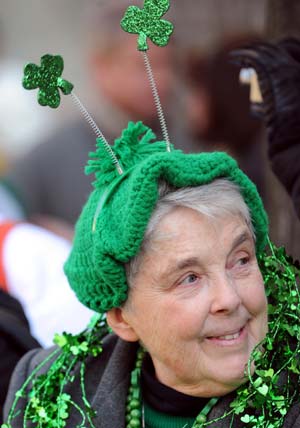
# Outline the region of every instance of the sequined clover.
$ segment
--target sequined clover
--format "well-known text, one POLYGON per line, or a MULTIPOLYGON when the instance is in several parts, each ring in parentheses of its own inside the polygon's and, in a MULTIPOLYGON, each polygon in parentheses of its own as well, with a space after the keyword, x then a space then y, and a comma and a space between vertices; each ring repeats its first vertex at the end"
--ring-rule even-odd
POLYGON ((61 77, 64 67, 63 58, 58 55, 55 56, 47 54, 42 56, 40 66, 32 63, 27 64, 24 69, 24 75, 22 83, 25 89, 34 89, 39 88, 38 95, 38 103, 43 106, 48 106, 52 108, 57 108, 60 103, 60 94, 59 89, 66 95, 70 94, 73 88, 73 84, 65 80, 61 77))
POLYGON ((129 6, 126 11, 121 23, 123 30, 130 33, 138 34, 138 50, 143 51, 147 51, 149 48, 147 42, 147 37, 155 44, 160 47, 167 45, 174 28, 172 23, 161 18, 168 10, 170 6, 169 0, 145 0, 143 10, 136 6, 129 6))

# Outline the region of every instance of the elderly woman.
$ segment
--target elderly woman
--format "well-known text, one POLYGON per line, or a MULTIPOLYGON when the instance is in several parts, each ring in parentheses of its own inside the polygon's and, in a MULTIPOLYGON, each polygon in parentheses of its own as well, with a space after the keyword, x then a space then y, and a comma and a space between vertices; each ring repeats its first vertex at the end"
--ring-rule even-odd
POLYGON ((77 224, 73 250, 66 265, 66 272, 72 287, 83 304, 107 316, 94 320, 87 332, 75 337, 66 334, 55 339, 59 347, 45 351, 34 351, 25 356, 15 371, 6 403, 6 427, 38 426, 43 427, 176 427, 300 427, 298 346, 293 343, 299 332, 297 287, 292 288, 294 279, 283 253, 262 258, 259 266, 257 256, 261 256, 267 241, 267 221, 261 200, 254 185, 241 171, 234 160, 222 152, 188 155, 173 149, 169 153, 162 142, 150 143, 154 135, 141 123, 131 123, 113 147, 124 172, 120 176, 99 139, 98 149, 89 164, 96 177, 95 186, 77 224), (274 290, 266 289, 269 296, 270 320, 265 287, 261 269, 274 290), (106 321, 112 331, 106 336, 106 321), (273 283, 280 278, 277 288, 273 283))

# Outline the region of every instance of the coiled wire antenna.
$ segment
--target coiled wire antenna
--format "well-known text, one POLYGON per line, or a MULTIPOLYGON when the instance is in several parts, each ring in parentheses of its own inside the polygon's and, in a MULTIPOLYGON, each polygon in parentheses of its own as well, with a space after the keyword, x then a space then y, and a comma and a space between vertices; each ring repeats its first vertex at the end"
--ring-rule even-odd
POLYGON ((100 138, 106 150, 111 158, 111 160, 113 164, 116 168, 119 174, 121 175, 123 174, 123 170, 117 158, 110 145, 101 131, 90 114, 82 103, 77 95, 73 92, 72 91, 71 96, 75 104, 79 109, 83 115, 83 116, 95 133, 98 138, 100 138))
POLYGON ((161 127, 164 140, 166 143, 166 147, 168 152, 172 151, 171 150, 170 141, 167 127, 165 118, 161 104, 155 80, 150 62, 149 58, 146 51, 142 51, 144 58, 145 65, 153 96, 159 120, 161 127))

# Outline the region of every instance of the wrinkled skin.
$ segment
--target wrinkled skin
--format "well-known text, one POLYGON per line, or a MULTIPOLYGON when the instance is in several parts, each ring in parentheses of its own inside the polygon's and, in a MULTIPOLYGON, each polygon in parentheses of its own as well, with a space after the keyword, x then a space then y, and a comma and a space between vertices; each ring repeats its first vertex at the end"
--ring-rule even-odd
POLYGON ((267 303, 263 281, 256 259, 254 241, 244 220, 237 216, 228 216, 213 221, 209 218, 189 208, 177 208, 161 220, 150 249, 146 253, 142 260, 140 268, 134 280, 127 304, 122 308, 112 310, 107 316, 110 323, 113 312, 119 321, 115 330, 123 339, 142 342, 152 357, 157 378, 164 384, 189 395, 205 397, 223 395, 235 389, 246 380, 245 368, 253 348, 264 338, 267 331, 267 303))

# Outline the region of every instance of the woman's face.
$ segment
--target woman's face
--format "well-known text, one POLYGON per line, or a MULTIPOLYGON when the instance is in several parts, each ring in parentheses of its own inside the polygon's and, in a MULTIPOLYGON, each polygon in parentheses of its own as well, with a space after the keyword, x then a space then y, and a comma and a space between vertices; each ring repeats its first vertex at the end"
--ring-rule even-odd
POLYGON ((223 395, 234 389, 245 380, 244 370, 252 350, 265 336, 267 331, 267 304, 263 281, 256 259, 254 243, 246 223, 238 215, 212 220, 189 208, 177 208, 161 220, 154 238, 153 244, 143 259, 138 273, 135 278, 128 302, 122 310, 124 319, 133 330, 137 340, 141 341, 151 355, 155 369, 157 378, 163 383, 175 389, 190 395, 203 396, 223 395))

